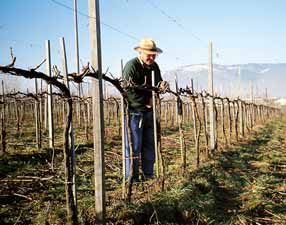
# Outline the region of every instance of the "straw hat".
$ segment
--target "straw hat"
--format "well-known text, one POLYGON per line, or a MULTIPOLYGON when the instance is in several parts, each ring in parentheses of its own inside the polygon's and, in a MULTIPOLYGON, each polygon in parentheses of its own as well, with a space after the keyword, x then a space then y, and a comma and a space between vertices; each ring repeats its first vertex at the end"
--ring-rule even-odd
POLYGON ((138 46, 133 49, 139 52, 143 52, 147 54, 159 54, 163 52, 160 48, 156 47, 156 45, 154 41, 155 40, 153 40, 149 38, 144 38, 140 41, 139 46, 138 46))

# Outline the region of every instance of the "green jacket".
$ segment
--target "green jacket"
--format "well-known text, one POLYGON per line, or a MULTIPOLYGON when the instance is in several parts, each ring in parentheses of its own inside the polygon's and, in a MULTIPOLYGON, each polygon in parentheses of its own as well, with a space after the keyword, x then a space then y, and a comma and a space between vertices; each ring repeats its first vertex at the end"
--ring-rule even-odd
MULTIPOLYGON (((151 72, 154 71, 155 77, 155 87, 161 81, 162 81, 161 73, 158 65, 155 61, 150 67, 143 66, 138 58, 136 57, 127 62, 123 70, 123 77, 126 82, 128 82, 131 80, 133 84, 139 85, 143 85, 146 79, 146 84, 148 85, 152 85, 151 72)), ((139 111, 147 111, 148 109, 146 106, 152 97, 152 92, 149 90, 137 90, 130 87, 127 91, 127 96, 129 104, 130 107, 135 109, 139 111)))

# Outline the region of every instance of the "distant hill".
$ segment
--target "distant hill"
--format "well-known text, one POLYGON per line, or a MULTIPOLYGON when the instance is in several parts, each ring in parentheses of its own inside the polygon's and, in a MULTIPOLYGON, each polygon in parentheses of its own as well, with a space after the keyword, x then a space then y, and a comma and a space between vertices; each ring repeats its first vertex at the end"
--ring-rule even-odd
MULTIPOLYGON (((239 95, 238 89, 238 67, 240 66, 241 87, 242 97, 248 97, 250 92, 250 81, 253 81, 253 90, 255 95, 261 97, 266 95, 273 97, 286 97, 286 63, 269 64, 249 63, 250 64, 230 65, 223 65, 215 64, 213 65, 214 87, 215 91, 221 95, 235 97, 239 95)), ((169 81, 171 85, 171 88, 174 88, 174 84, 175 74, 178 78, 179 87, 185 88, 187 84, 189 86, 191 78, 193 78, 194 84, 194 88, 197 90, 207 90, 208 68, 208 64, 196 64, 194 65, 187 65, 173 70, 165 71, 162 75, 164 79, 169 81)))

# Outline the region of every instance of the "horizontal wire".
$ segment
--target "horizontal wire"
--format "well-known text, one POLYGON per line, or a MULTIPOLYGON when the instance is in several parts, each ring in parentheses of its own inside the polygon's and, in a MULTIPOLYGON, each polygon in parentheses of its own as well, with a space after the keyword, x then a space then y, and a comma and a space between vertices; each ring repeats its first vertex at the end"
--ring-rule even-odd
MULTIPOLYGON (((197 35, 192 32, 186 30, 184 26, 180 23, 173 17, 167 13, 152 1, 150 0, 144 0, 147 2, 155 9, 159 11, 160 13, 166 17, 172 22, 175 24, 182 30, 188 34, 189 34, 195 39, 199 41, 204 44, 205 48, 207 46, 206 41, 204 41, 197 35)), ((215 55, 218 59, 220 54, 216 51, 215 50, 215 55)))
MULTIPOLYGON (((112 30, 117 32, 121 34, 134 40, 139 41, 139 39, 133 35, 130 34, 123 31, 102 21, 100 23, 105 26, 112 30)), ((55 0, 49 0, 52 2, 67 9, 72 11, 75 12, 75 11, 73 8, 62 3, 55 0)), ((96 18, 94 17, 92 17, 78 10, 76 10, 76 11, 79 15, 84 16, 84 17, 96 20, 96 18)))

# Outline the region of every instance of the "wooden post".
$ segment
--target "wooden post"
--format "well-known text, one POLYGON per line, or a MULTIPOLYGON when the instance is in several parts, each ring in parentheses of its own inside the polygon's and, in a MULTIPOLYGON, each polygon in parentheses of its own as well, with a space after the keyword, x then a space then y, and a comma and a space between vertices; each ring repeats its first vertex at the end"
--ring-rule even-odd
POLYGON ((210 149, 212 152, 214 151, 216 147, 215 138, 215 129, 216 123, 215 125, 214 108, 213 89, 213 73, 212 54, 212 42, 209 42, 208 57, 208 91, 211 96, 209 98, 209 112, 210 134, 210 149))
MULTIPOLYGON (((182 101, 178 95, 177 98, 177 105, 176 110, 177 114, 177 118, 179 130, 180 139, 181 157, 181 161, 183 169, 183 172, 185 172, 186 166, 186 151, 185 147, 184 134, 182 126, 183 109, 182 102, 182 101)), ((175 79, 175 88, 177 94, 178 92, 178 79, 176 74, 175 79)))
POLYGON ((253 127, 253 120, 254 114, 253 116, 254 112, 253 105, 254 101, 253 90, 253 81, 249 81, 249 85, 250 91, 249 89, 250 95, 250 103, 251 101, 250 108, 250 126, 252 130, 253 127))
POLYGON ((5 100, 6 102, 5 97, 4 82, 2 79, 2 102, 3 102, 1 114, 1 139, 2 149, 1 154, 5 153, 6 151, 6 133, 5 116, 5 104, 6 106, 5 102, 5 100))
MULTIPOLYGON (((52 93, 52 87, 49 83, 48 85, 48 116, 49 134, 49 146, 50 148, 54 148, 54 131, 53 120, 53 116, 52 93)), ((46 74, 51 77, 52 76, 51 71, 51 65, 50 46, 50 41, 48 40, 46 40, 46 74)))
POLYGON ((224 109, 224 99, 220 99, 221 101, 221 109, 220 107, 221 111, 221 121, 222 135, 224 139, 226 146, 228 143, 228 141, 226 135, 225 129, 225 125, 224 114, 225 116, 224 109))
POLYGON ((241 100, 239 99, 238 103, 239 111, 239 121, 240 127, 239 125, 240 129, 240 134, 243 138, 244 136, 244 121, 243 117, 244 117, 243 109, 243 105, 241 100))
POLYGON ((89 141, 89 125, 90 121, 86 118, 88 118, 88 102, 87 100, 83 102, 84 110, 84 121, 85 133, 86 141, 89 141))
MULTIPOLYGON (((45 94, 44 97, 44 126, 45 132, 48 128, 48 94, 45 94)), ((48 83, 46 86, 46 92, 48 92, 48 83)))
MULTIPOLYGON (((178 114, 178 108, 177 99, 175 99, 175 106, 176 120, 175 119, 177 126, 179 123, 179 114, 178 116, 179 112, 178 114)), ((176 73, 174 79, 176 92, 178 92, 178 84, 177 79, 177 75, 176 73)))
POLYGON ((176 124, 175 123, 175 119, 176 115, 175 108, 176 107, 175 104, 176 104, 173 98, 170 103, 171 111, 170 115, 171 119, 171 125, 173 128, 176 124))
POLYGON ((87 99, 87 119, 91 124, 91 112, 90 107, 91 109, 90 105, 91 103, 89 99, 87 99))
POLYGON ((238 102, 236 99, 234 102, 233 100, 234 114, 234 124, 235 136, 237 142, 238 140, 238 119, 239 111, 238 102))
POLYGON ((231 109, 230 102, 229 98, 226 98, 227 103, 227 107, 228 121, 228 143, 231 144, 231 140, 232 126, 232 122, 231 109))
POLYGON ((205 148, 206 157, 209 158, 209 136, 207 128, 207 112, 205 105, 206 105, 205 102, 204 97, 201 93, 200 95, 202 104, 202 112, 203 124, 204 128, 205 140, 205 146, 206 150, 205 148))
MULTIPOLYGON (((155 91, 152 91, 152 95, 153 111, 153 115, 154 133, 154 141, 155 155, 155 159, 156 175, 157 179, 159 176, 159 160, 158 156, 159 156, 158 152, 158 148, 157 131, 157 126, 156 109, 156 95, 155 91)), ((152 73, 152 86, 155 86, 155 75, 153 70, 152 73)))
MULTIPOLYGON (((193 123, 194 133, 195 138, 197 135, 197 129, 196 118, 194 106, 193 101, 192 104, 192 113, 193 121, 194 125, 193 123)), ((192 80, 191 78, 191 84, 190 82, 191 88, 190 86, 192 94, 194 95, 193 78, 192 80)))
POLYGON ((193 81, 191 78, 191 91, 192 95, 191 98, 192 110, 193 124, 193 128, 195 144, 196 156, 196 166, 198 167, 200 163, 200 157, 198 143, 198 131, 197 124, 196 109, 196 105, 194 93, 193 81))
MULTIPOLYGON (((195 127, 196 126, 195 113, 192 102, 191 100, 191 106, 192 112, 193 124, 194 122, 193 126, 195 127)), ((191 77, 190 84, 190 90, 192 94, 193 96, 194 94, 194 87, 193 80, 191 77)), ((196 137, 196 129, 194 129, 194 134, 196 137)))
POLYGON ((93 88, 93 118, 94 140, 94 168, 95 198, 96 224, 105 224, 105 173, 104 150, 104 123, 103 104, 102 81, 102 73, 101 50, 100 23, 99 6, 99 0, 88 0, 89 12, 89 25, 90 35, 91 57, 91 66, 98 72, 99 78, 92 80, 93 88))
POLYGON ((40 83, 40 95, 39 99, 40 103, 39 105, 40 117, 41 131, 42 129, 42 125, 44 120, 43 115, 43 94, 42 96, 43 90, 43 81, 41 78, 40 83))
MULTIPOLYGON (((36 141, 37 149, 41 148, 41 132, 40 125, 41 119, 40 121, 39 107, 40 99, 39 97, 36 101, 35 99, 35 120, 36 136, 36 141)), ((38 86, 37 79, 35 79, 35 94, 38 98, 38 86)))
MULTIPOLYGON (((73 194, 75 207, 77 208, 77 194, 76 175, 76 155, 74 145, 74 133, 72 124, 72 120, 71 123, 69 131, 69 136, 70 150, 71 160, 70 158, 72 169, 71 169, 73 184, 73 194)), ((62 70, 64 78, 64 82, 68 89, 69 89, 68 72, 67 64, 66 55, 65 41, 63 37, 60 39, 62 58, 62 70)))
MULTIPOLYGON (((164 123, 166 128, 168 124, 167 120, 168 122, 168 116, 169 106, 168 101, 165 101, 164 104, 164 123)), ((162 127, 162 124, 161 125, 162 127)))
MULTIPOLYGON (((125 153, 126 144, 125 141, 125 135, 126 135, 125 131, 126 127, 125 121, 125 117, 124 113, 125 111, 124 98, 122 94, 121 97, 121 125, 122 143, 122 174, 123 178, 122 183, 122 194, 123 200, 126 196, 126 189, 125 185, 126 181, 125 170, 126 170, 125 153)), ((123 60, 121 60, 121 76, 123 79, 123 60)))

